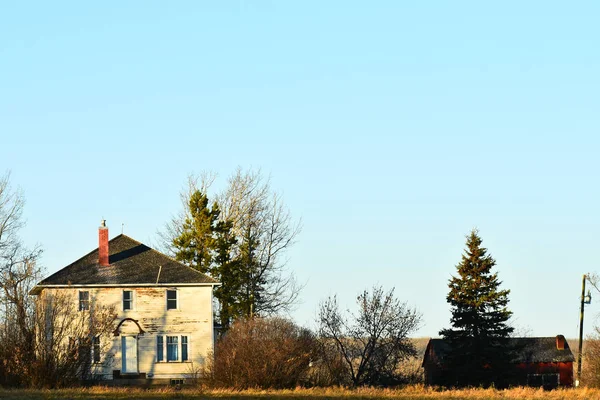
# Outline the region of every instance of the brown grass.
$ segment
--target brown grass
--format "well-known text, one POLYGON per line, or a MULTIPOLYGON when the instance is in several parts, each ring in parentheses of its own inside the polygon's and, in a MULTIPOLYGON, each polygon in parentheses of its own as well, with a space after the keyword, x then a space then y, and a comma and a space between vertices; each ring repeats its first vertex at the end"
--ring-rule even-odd
POLYGON ((262 399, 266 398, 287 399, 400 399, 410 400, 431 399, 441 400, 446 399, 547 399, 552 400, 565 399, 600 399, 600 390, 584 388, 578 389, 563 389, 551 391, 544 391, 540 389, 524 388, 516 388, 505 390, 483 389, 442 390, 415 385, 401 389, 380 389, 366 388, 353 390, 342 388, 306 389, 282 390, 247 390, 243 391, 184 389, 179 391, 172 388, 156 388, 147 390, 136 388, 113 388, 101 387, 55 390, 14 390, 0 389, 0 399, 46 400, 55 399, 127 399, 134 400, 167 398, 184 399, 262 399))

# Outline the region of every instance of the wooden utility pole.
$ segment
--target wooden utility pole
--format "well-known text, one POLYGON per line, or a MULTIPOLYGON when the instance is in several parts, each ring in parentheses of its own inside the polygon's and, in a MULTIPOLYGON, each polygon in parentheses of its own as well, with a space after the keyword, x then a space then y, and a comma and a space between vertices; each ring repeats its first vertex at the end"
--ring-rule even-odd
POLYGON ((586 302, 585 295, 585 290, 586 276, 584 273, 582 281, 582 289, 580 302, 581 302, 580 308, 579 337, 579 343, 577 365, 577 375, 576 386, 579 386, 581 378, 582 364, 583 333, 584 313, 584 306, 586 302))

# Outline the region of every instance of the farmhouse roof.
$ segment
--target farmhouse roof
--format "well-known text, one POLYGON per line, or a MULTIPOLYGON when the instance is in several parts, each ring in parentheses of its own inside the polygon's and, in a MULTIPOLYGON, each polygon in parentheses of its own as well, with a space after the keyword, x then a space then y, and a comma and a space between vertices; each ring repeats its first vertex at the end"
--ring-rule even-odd
POLYGON ((173 259, 123 234, 120 234, 108 242, 109 246, 109 266, 104 266, 99 264, 99 248, 96 249, 38 283, 31 293, 38 294, 43 287, 51 286, 82 285, 108 286, 119 285, 134 285, 219 284, 216 280, 173 259))
MULTIPOLYGON (((574 356, 567 342, 562 335, 558 335, 564 342, 564 350, 557 349, 557 337, 524 337, 510 338, 508 344, 508 349, 514 351, 514 356, 513 363, 530 363, 553 362, 574 362, 574 356)), ((432 361, 438 363, 443 363, 443 360, 450 350, 450 346, 447 341, 440 339, 430 339, 424 356, 423 365, 428 361, 432 361)))

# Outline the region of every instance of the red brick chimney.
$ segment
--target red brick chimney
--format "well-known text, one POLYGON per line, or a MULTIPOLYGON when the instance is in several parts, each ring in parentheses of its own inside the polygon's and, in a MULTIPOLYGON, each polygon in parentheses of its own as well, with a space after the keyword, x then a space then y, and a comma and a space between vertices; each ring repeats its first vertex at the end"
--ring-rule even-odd
POLYGON ((557 350, 564 350, 565 348, 565 337, 562 335, 557 335, 556 338, 556 344, 557 350))
POLYGON ((98 263, 102 266, 109 266, 109 256, 108 233, 108 229, 106 226, 106 221, 102 219, 101 225, 99 228, 99 258, 98 263))

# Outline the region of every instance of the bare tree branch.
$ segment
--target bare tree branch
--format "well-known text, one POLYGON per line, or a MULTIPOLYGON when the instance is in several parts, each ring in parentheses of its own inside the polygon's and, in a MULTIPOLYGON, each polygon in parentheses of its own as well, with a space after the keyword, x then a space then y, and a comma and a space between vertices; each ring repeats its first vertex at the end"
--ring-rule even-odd
MULTIPOLYGON (((333 341, 339 354, 345 362, 349 377, 353 385, 372 385, 401 383, 404 378, 398 372, 398 364, 417 353, 408 335, 417 329, 421 320, 421 314, 395 298, 393 289, 386 293, 381 287, 374 287, 371 292, 365 290, 357 298, 358 312, 349 318, 343 316, 339 309, 335 296, 321 303, 319 315, 319 333, 323 342, 333 341)), ((323 353, 324 358, 330 357, 332 353, 323 353)))
MULTIPOLYGON (((290 211, 285 207, 282 195, 271 190, 269 178, 265 178, 260 170, 245 171, 238 167, 229 179, 225 190, 215 196, 220 212, 220 219, 232 223, 231 233, 236 237, 236 243, 231 250, 231 260, 237 260, 238 272, 243 278, 239 296, 239 303, 245 307, 245 316, 258 315, 270 315, 290 311, 297 302, 302 287, 297 281, 293 273, 286 270, 285 253, 294 243, 301 229, 301 221, 296 222, 292 219, 290 211)), ((187 189, 182 192, 182 210, 166 224, 164 231, 159 232, 163 250, 167 253, 173 255, 178 251, 173 247, 174 239, 181 236, 184 223, 190 217, 188 206, 189 198, 197 189, 206 194, 214 181, 215 174, 205 173, 199 177, 189 177, 187 189)))
POLYGON ((188 206, 191 195, 198 189, 203 193, 207 193, 217 177, 216 173, 209 171, 202 171, 198 174, 192 174, 188 175, 187 183, 185 188, 180 193, 181 208, 177 214, 173 215, 169 221, 164 225, 163 230, 157 231, 158 239, 156 246, 160 251, 171 256, 175 256, 175 249, 173 243, 174 238, 180 236, 182 232, 185 220, 190 217, 189 207, 188 206))

